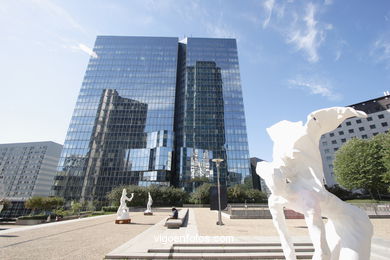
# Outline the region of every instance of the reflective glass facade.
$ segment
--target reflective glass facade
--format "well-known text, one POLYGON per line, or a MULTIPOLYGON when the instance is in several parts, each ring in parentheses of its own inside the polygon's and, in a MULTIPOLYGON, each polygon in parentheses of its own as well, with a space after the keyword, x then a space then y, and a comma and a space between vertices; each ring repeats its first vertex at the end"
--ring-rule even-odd
POLYGON ((172 165, 173 145, 173 127, 177 68, 178 38, 98 36, 94 48, 96 55, 90 59, 64 145, 55 184, 55 194, 69 199, 103 200, 107 192, 117 186, 125 184, 148 185, 152 183, 160 185, 170 185, 169 177, 172 165))
POLYGON ((232 39, 211 39, 189 38, 184 42, 178 42, 178 38, 170 37, 136 37, 98 36, 94 48, 95 55, 90 59, 66 138, 59 165, 54 188, 54 195, 62 196, 69 200, 104 200, 106 193, 115 187, 126 184, 147 185, 153 184, 182 186, 187 190, 192 190, 194 177, 203 177, 215 182, 216 170, 212 158, 224 158, 226 162, 221 169, 223 183, 232 184, 241 183, 246 176, 250 176, 250 168, 237 53, 236 41, 232 39))
POLYGON ((221 158, 225 160, 221 167, 221 184, 232 185, 242 183, 245 178, 250 176, 250 167, 246 128, 240 77, 236 39, 231 39, 187 38, 179 44, 179 72, 177 96, 175 129, 176 137, 176 172, 180 185, 190 192, 196 184, 193 179, 202 179, 206 178, 216 183, 216 165, 210 161, 214 158, 221 158))

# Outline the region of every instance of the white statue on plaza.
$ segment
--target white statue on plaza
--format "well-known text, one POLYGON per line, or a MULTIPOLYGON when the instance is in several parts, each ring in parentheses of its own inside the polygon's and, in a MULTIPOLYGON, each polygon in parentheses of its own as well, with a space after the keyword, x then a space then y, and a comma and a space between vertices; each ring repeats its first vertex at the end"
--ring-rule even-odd
POLYGON ((117 220, 126 220, 130 219, 129 213, 129 209, 126 204, 126 200, 127 201, 131 202, 134 196, 134 193, 131 193, 131 197, 129 198, 128 199, 126 189, 123 189, 121 198, 120 199, 120 205, 117 211, 117 220))
POLYGON ((370 258, 370 250, 373 227, 367 215, 363 210, 344 202, 324 188, 323 181, 324 177, 321 157, 319 149, 319 142, 322 135, 335 129, 346 119, 352 117, 367 117, 366 113, 347 107, 335 107, 315 111, 308 115, 306 125, 299 122, 282 121, 270 127, 267 131, 274 143, 272 162, 258 162, 256 172, 264 179, 271 192, 268 202, 273 222, 279 234, 285 257, 289 260, 296 260, 295 251, 285 223, 284 207, 302 213, 308 226, 309 234, 315 250, 312 259, 320 260, 366 260, 370 258), (325 226, 321 217, 326 217, 328 220, 325 226))
POLYGON ((148 192, 148 197, 147 208, 144 212, 145 215, 153 215, 152 209, 151 208, 153 201, 152 197, 151 196, 150 192, 148 192))

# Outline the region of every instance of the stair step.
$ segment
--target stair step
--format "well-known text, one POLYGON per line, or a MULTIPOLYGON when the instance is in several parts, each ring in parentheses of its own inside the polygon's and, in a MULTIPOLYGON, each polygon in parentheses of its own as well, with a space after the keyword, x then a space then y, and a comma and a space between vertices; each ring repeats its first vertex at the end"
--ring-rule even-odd
MULTIPOLYGON (((261 246, 263 247, 255 246, 234 246, 230 245, 228 246, 210 246, 204 247, 200 246, 196 247, 176 246, 169 248, 157 248, 148 250, 149 253, 243 253, 247 252, 258 253, 269 252, 278 253, 282 253, 283 251, 281 247, 269 246, 261 246)), ((299 247, 295 248, 295 252, 314 252, 314 249, 311 247, 299 247)))
MULTIPOLYGON (((235 242, 233 243, 175 243, 174 242, 173 247, 179 246, 184 247, 197 247, 201 246, 203 247, 207 247, 226 246, 224 247, 230 246, 234 246, 238 247, 241 246, 248 247, 253 246, 258 247, 267 246, 271 247, 273 246, 277 247, 281 247, 280 243, 273 242, 267 243, 257 243, 239 242, 235 242)), ((311 243, 294 243, 294 246, 297 247, 303 246, 307 247, 311 247, 314 245, 311 243)))
MULTIPOLYGON (((135 253, 131 255, 127 255, 119 256, 121 255, 111 256, 106 256, 106 259, 275 259, 273 260, 280 259, 286 259, 282 253, 279 254, 275 253, 265 252, 263 253, 237 253, 225 254, 221 255, 220 253, 201 253, 203 254, 195 253, 149 253, 151 254, 146 253, 142 254, 143 253, 135 253)), ((297 259, 312 259, 312 253, 306 252, 302 252, 297 255, 297 259)))

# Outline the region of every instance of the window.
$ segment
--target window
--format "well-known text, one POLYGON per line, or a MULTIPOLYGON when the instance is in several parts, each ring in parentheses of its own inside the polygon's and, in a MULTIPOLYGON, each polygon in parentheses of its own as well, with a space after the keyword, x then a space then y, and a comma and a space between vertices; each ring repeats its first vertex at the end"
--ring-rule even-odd
POLYGON ((370 125, 370 129, 375 129, 377 127, 374 125, 370 125))
POLYGON ((347 122, 346 123, 347 126, 351 126, 351 122, 349 121, 347 122))
POLYGON ((334 137, 334 133, 330 133, 329 135, 330 137, 334 137))
POLYGON ((338 134, 340 135, 344 135, 344 131, 339 131, 338 134))
POLYGON ((378 117, 379 119, 383 119, 384 117, 384 115, 383 114, 379 114, 378 117))
POLYGON ((354 129, 349 129, 348 132, 350 133, 354 133, 354 129))
POLYGON ((345 143, 346 141, 345 137, 344 139, 343 137, 341 140, 342 143, 345 143))
POLYGON ((380 124, 384 127, 388 126, 388 123, 387 122, 383 122, 380 124))
POLYGON ((324 140, 322 143, 323 146, 326 146, 327 144, 326 140, 325 142, 324 140))
POLYGON ((358 124, 362 123, 362 120, 361 119, 357 119, 356 122, 358 124))
POLYGON ((337 144, 337 141, 336 140, 332 140, 332 144, 337 144))
POLYGON ((363 139, 367 139, 368 138, 367 135, 362 135, 362 137, 363 139))
POLYGON ((367 121, 372 121, 372 117, 367 117, 367 121))
POLYGON ((365 130, 364 127, 359 127, 359 131, 364 131, 365 130))

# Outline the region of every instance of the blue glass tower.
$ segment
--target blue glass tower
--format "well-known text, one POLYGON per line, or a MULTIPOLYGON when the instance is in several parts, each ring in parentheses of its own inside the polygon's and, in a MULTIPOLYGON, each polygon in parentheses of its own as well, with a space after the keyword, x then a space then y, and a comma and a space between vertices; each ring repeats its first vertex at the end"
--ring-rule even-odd
POLYGON ((180 185, 191 192, 199 181, 207 181, 216 182, 216 166, 210 161, 214 158, 220 158, 225 160, 221 167, 221 183, 229 186, 235 184, 242 183, 244 178, 250 175, 249 156, 239 68, 236 40, 230 39, 188 38, 179 43, 179 72, 177 94, 175 130, 176 136, 176 172, 180 185))
POLYGON ((250 167, 236 43, 235 39, 215 39, 189 38, 179 42, 175 37, 140 37, 98 36, 94 48, 95 55, 90 59, 63 148, 54 187, 55 195, 62 196, 69 200, 104 200, 106 193, 117 186, 131 184, 146 186, 152 184, 181 186, 190 192, 196 185, 196 180, 200 179, 212 182, 216 181, 216 166, 210 161, 214 158, 222 158, 226 161, 221 170, 223 183, 230 185, 243 182, 244 178, 250 177, 250 167))

